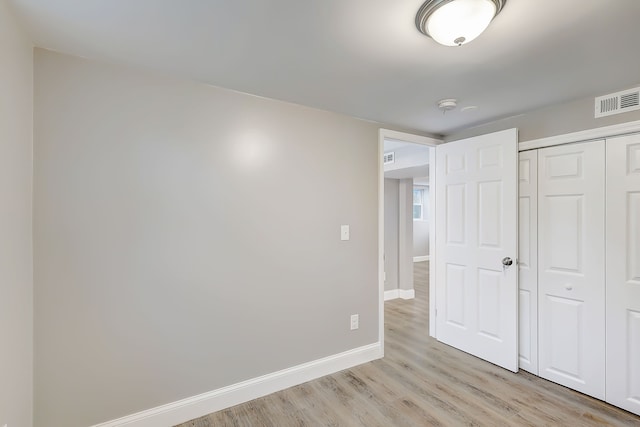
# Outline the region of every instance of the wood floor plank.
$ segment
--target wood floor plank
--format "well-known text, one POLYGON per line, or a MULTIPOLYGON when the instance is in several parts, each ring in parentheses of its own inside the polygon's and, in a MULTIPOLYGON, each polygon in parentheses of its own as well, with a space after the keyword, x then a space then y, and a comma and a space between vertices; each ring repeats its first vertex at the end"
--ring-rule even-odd
POLYGON ((184 423, 176 427, 258 427, 262 426, 297 427, 326 427, 467 426, 640 426, 640 417, 587 396, 522 371, 516 374, 440 343, 428 336, 428 262, 414 263, 415 300, 398 299, 385 302, 385 358, 352 368, 184 423))

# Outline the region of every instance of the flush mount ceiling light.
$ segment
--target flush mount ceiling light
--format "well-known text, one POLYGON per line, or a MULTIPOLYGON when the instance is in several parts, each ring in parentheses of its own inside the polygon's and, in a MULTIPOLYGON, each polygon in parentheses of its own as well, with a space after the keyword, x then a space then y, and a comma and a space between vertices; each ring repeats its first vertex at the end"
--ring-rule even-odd
POLYGON ((460 46, 473 40, 481 34, 488 26, 494 17, 498 15, 504 6, 507 0, 427 0, 418 11, 415 22, 418 29, 424 34, 432 38, 439 43, 448 46, 460 46))

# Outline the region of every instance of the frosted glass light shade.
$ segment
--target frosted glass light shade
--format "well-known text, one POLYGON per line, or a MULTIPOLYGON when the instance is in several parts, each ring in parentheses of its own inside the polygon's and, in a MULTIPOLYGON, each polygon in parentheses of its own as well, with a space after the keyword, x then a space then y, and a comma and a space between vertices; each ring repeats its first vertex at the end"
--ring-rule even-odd
POLYGON ((497 13, 496 4, 491 0, 454 0, 444 4, 436 9, 427 20, 426 25, 426 30, 429 36, 430 36, 439 43, 448 46, 456 46, 468 43, 478 37, 488 26, 497 13))

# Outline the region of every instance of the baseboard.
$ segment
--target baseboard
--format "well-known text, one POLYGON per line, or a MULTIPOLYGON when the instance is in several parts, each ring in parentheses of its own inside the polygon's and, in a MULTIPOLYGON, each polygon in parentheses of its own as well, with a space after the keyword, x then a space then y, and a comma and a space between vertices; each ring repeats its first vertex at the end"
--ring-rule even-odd
POLYGON ((386 301, 400 298, 406 300, 415 298, 415 293, 414 289, 407 290, 401 289, 392 289, 394 290, 384 291, 384 300, 386 301))
POLYGON ((414 299, 415 297, 415 293, 414 289, 407 290, 401 289, 399 291, 399 297, 406 300, 409 299, 414 299))
POLYGON ((399 298, 399 289, 392 289, 394 290, 389 290, 384 292, 384 301, 392 300, 395 299, 399 298))
POLYGON ((429 261, 429 255, 425 256, 417 256, 413 257, 413 261, 414 263, 417 262, 429 261))
POLYGON ((181 400, 110 421, 98 424, 92 427, 147 427, 172 426, 242 403, 336 372, 383 357, 383 346, 378 342, 272 373, 181 400))

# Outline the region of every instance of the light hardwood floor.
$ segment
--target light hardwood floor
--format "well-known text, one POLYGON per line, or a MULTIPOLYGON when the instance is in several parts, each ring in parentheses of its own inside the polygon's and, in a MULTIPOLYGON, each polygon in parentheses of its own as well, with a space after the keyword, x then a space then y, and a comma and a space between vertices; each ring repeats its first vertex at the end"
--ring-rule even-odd
POLYGON ((412 300, 392 300, 385 303, 385 358, 328 376, 185 423, 178 427, 242 426, 367 426, 543 426, 640 426, 640 417, 522 371, 515 374, 440 343, 428 336, 428 262, 414 263, 416 299, 412 300))

